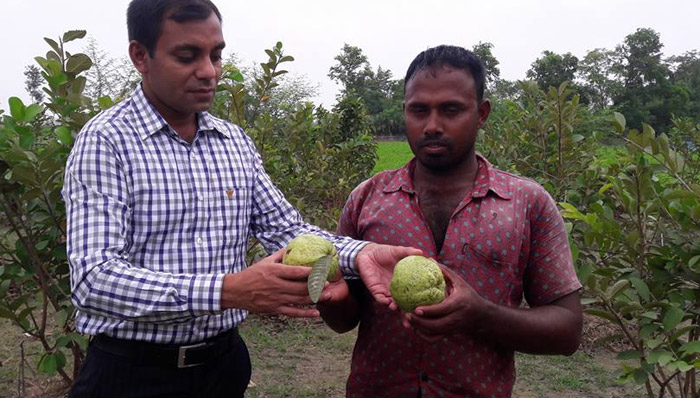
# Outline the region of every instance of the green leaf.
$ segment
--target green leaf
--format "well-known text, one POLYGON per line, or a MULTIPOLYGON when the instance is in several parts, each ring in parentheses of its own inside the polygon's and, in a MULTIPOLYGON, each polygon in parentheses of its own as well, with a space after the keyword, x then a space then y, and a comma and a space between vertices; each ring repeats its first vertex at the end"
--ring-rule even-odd
POLYGON ((641 369, 636 369, 633 374, 634 379, 636 383, 641 384, 645 384, 648 380, 648 374, 645 370, 640 368, 641 369))
POLYGON ((312 302, 317 303, 326 281, 327 280, 332 261, 332 255, 327 255, 320 258, 316 261, 308 278, 307 285, 308 291, 312 302))
POLYGON ((287 55, 288 56, 283 56, 279 61, 279 63, 285 62, 289 62, 294 61, 294 57, 287 55))
POLYGON ((35 307, 30 306, 25 308, 17 314, 17 317, 16 317, 19 322, 23 322, 27 317, 30 314, 37 308, 35 307))
POLYGON ((579 142, 585 139, 585 137, 583 135, 579 134, 573 134, 571 138, 573 143, 579 142))
POLYGON ((612 121, 614 126, 618 132, 619 133, 625 132, 624 131, 626 126, 626 122, 625 118, 621 113, 615 112, 614 112, 612 121))
POLYGON ((613 185, 612 183, 608 183, 601 187, 598 192, 598 195, 602 195, 604 193, 609 189, 613 187, 613 185))
POLYGON ((665 314, 662 322, 666 331, 670 331, 681 322, 685 314, 684 311, 676 307, 670 307, 665 314))
POLYGON ((102 110, 105 110, 109 108, 114 104, 112 99, 108 96, 104 96, 99 98, 98 99, 98 104, 102 110))
POLYGON ((606 297, 610 300, 611 300, 621 293, 630 286, 630 281, 628 280, 623 279, 618 281, 613 285, 609 287, 606 293, 606 297))
POLYGON ((680 351, 683 351, 686 355, 697 354, 695 353, 700 353, 700 341, 696 340, 684 344, 680 347, 680 351))
POLYGON ((610 321, 614 323, 615 323, 619 322, 617 320, 612 313, 609 312, 604 310, 593 308, 588 308, 583 310, 584 312, 610 321))
POLYGON ((44 38, 44 39, 56 53, 60 53, 61 52, 60 47, 56 41, 52 39, 45 37, 44 38))
POLYGON ((10 113, 13 118, 18 121, 23 121, 25 116, 25 107, 22 101, 17 97, 10 97, 8 101, 10 108, 10 113))
POLYGON ((68 317, 66 309, 63 309, 55 313, 55 320, 56 324, 59 328, 63 328, 65 325, 68 317))
POLYGON ((12 168, 12 177, 17 181, 26 185, 33 186, 37 185, 36 177, 34 173, 34 169, 26 165, 18 165, 12 168))
POLYGON ((648 286, 644 281, 639 278, 635 277, 630 277, 629 279, 636 291, 639 296, 644 300, 649 301, 651 297, 650 292, 648 286))
POLYGON ((28 129, 25 130, 19 132, 20 137, 19 144, 21 148, 28 149, 33 145, 36 139, 34 132, 28 129))
POLYGON ((54 130, 55 133, 58 138, 63 145, 68 146, 72 144, 73 140, 70 130, 68 128, 64 126, 60 126, 54 130))
POLYGON ((72 339, 81 349, 86 350, 89 342, 87 337, 76 333, 71 333, 69 334, 72 339))
POLYGON ((11 283, 11 279, 7 279, 0 282, 0 298, 4 298, 8 291, 11 283))
POLYGON ((689 268, 694 269, 696 264, 700 261, 700 255, 696 255, 689 260, 688 265, 689 268))
POLYGON ((92 60, 85 54, 80 53, 74 55, 69 58, 66 64, 66 72, 73 73, 77 74, 88 69, 92 66, 92 60))
POLYGON ((58 364, 57 356, 53 353, 49 353, 44 356, 41 360, 38 365, 38 370, 43 373, 51 375, 55 374, 57 370, 58 364))
MULTIPOLYGON (((14 313, 6 307, 2 306, 0 306, 0 319, 4 318, 7 319, 14 319, 14 313)), ((1 295, 0 295, 1 298, 3 296, 1 295)), ((10 280, 6 281, 9 282, 9 281, 10 280)))
POLYGON ((67 347, 72 341, 72 340, 69 336, 65 335, 61 335, 63 336, 59 336, 56 340, 55 346, 58 347, 67 347))
POLYGON ((662 366, 664 366, 674 359, 673 355, 668 351, 661 349, 653 350, 649 352, 646 359, 648 363, 653 364, 658 363, 662 366))
POLYGON ((234 81, 241 82, 244 80, 244 76, 239 72, 236 72, 232 74, 231 77, 234 81))
POLYGON ((64 43, 85 37, 86 33, 86 30, 72 30, 64 33, 62 39, 64 43))
POLYGON ((28 122, 30 122, 34 120, 38 114, 42 111, 42 107, 38 104, 31 104, 25 108, 25 116, 23 121, 28 122))

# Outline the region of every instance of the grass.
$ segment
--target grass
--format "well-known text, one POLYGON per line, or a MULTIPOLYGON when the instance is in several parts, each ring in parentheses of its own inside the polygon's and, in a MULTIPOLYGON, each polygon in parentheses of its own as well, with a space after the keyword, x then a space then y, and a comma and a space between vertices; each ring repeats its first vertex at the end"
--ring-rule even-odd
POLYGON ((377 149, 378 159, 373 170, 372 174, 375 174, 381 171, 386 170, 396 169, 402 166, 413 157, 411 150, 407 142, 403 141, 399 141, 397 142, 379 142, 377 149))

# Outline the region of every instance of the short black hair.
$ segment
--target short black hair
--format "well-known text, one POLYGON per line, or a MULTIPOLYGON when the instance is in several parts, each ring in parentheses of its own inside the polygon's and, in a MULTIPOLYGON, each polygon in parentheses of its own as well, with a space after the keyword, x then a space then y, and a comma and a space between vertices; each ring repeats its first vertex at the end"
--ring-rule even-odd
POLYGON ((428 49, 417 55, 408 68, 404 81, 404 95, 406 85, 418 72, 422 70, 446 65, 456 69, 460 69, 468 71, 474 80, 477 93, 477 99, 480 103, 483 98, 485 83, 485 69, 480 59, 472 52, 461 47, 449 45, 440 45, 428 49))
POLYGON ((132 0, 128 6, 127 19, 128 37, 130 41, 135 40, 145 47, 151 57, 154 55, 156 44, 161 34, 164 16, 179 23, 194 20, 200 20, 207 19, 213 12, 221 22, 223 20, 217 7, 209 0, 132 0))

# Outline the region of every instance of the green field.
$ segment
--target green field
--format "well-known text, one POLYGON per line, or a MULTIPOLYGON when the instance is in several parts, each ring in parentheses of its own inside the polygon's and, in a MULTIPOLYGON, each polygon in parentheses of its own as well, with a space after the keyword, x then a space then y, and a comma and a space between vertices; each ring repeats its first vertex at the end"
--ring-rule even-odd
POLYGON ((411 150, 407 142, 403 141, 398 142, 378 142, 377 152, 378 158, 372 173, 375 174, 381 171, 386 170, 396 169, 402 166, 413 157, 411 150))

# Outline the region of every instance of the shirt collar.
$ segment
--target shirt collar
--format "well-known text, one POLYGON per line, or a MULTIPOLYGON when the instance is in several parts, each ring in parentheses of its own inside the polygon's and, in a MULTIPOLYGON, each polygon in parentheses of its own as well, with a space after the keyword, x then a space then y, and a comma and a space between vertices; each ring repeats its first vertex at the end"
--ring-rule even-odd
MULTIPOLYGON (((132 113, 135 119, 133 124, 139 137, 143 140, 145 140, 154 134, 164 129, 168 124, 162 116, 146 97, 140 84, 131 96, 132 108, 132 113)), ((197 114, 198 125, 201 132, 215 131, 230 139, 230 134, 222 121, 211 116, 208 112, 205 111, 197 114)))
MULTIPOLYGON (((496 181, 496 174, 501 174, 481 154, 476 153, 478 168, 474 186, 472 190, 472 197, 478 198, 485 197, 489 191, 493 191, 497 195, 502 198, 507 200, 511 199, 512 195, 504 178, 501 175, 501 181, 496 181)), ((404 167, 400 168, 388 182, 383 190, 384 194, 402 190, 410 194, 415 193, 413 175, 417 161, 414 156, 404 167)))

